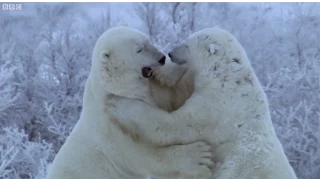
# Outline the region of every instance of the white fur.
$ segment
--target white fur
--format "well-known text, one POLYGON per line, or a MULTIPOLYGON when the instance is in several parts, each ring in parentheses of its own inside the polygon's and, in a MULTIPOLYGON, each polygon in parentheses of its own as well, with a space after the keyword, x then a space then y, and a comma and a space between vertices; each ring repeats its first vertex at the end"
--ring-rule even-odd
POLYGON ((179 65, 168 60, 164 66, 153 70, 153 77, 149 81, 149 92, 151 95, 153 100, 159 108, 163 109, 169 112, 175 111, 181 107, 192 94, 194 90, 194 75, 192 71, 188 67, 183 65, 179 65))
MULTIPOLYGON (((118 115, 126 109, 136 113, 149 112, 139 119, 131 118, 130 125, 134 124, 139 129, 138 133, 145 142, 164 145, 174 142, 186 143, 204 138, 210 141, 214 148, 214 153, 217 164, 213 171, 212 178, 297 178, 285 155, 281 144, 277 137, 271 120, 266 96, 248 60, 246 53, 240 44, 229 32, 216 28, 210 28, 198 32, 190 36, 184 44, 174 49, 170 54, 174 62, 182 62, 186 61, 191 70, 195 72, 195 89, 193 94, 181 108, 176 111, 169 113, 132 99, 114 98, 108 102, 117 108, 113 113, 118 115), (153 118, 148 116, 151 113, 153 118)), ((128 122, 121 121, 124 127, 128 122)), ((124 115, 122 119, 129 118, 124 115)))
MULTIPOLYGON (((200 164, 209 163, 211 149, 206 143, 200 142, 191 143, 184 145, 175 145, 163 147, 142 144, 132 137, 124 130, 119 127, 116 119, 108 114, 109 107, 107 106, 108 94, 113 94, 130 98, 140 99, 152 105, 156 106, 148 92, 148 80, 141 76, 141 68, 144 66, 150 66, 155 67, 159 66, 158 60, 164 55, 148 42, 147 36, 139 32, 128 27, 117 27, 106 31, 98 40, 93 51, 91 71, 86 84, 83 101, 83 110, 78 122, 55 158, 48 174, 47 178, 105 178, 149 178, 153 177, 168 178, 180 178, 205 177, 210 176, 211 172, 206 166, 200 164)), ((127 116, 138 117, 144 115, 134 113, 127 116)), ((121 113, 126 115, 126 110, 121 113)), ((150 112, 143 112, 147 114, 150 112)))
POLYGON ((210 44, 209 46, 209 50, 211 54, 214 54, 219 48, 214 44, 210 44))

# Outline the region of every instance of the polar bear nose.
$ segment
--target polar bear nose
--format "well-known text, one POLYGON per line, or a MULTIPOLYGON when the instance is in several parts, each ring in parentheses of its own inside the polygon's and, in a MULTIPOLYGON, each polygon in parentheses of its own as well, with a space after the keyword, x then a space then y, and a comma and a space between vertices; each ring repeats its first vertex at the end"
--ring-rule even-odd
POLYGON ((165 63, 166 57, 164 55, 158 62, 162 65, 166 64, 165 63))

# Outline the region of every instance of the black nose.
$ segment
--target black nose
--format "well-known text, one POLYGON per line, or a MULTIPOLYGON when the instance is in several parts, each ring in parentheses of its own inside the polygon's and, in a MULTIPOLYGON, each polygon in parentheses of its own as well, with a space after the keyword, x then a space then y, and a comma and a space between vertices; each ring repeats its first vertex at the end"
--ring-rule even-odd
POLYGON ((169 52, 168 56, 171 58, 172 58, 172 56, 169 52))
POLYGON ((165 61, 166 57, 164 55, 158 62, 162 65, 166 64, 165 63, 165 61))

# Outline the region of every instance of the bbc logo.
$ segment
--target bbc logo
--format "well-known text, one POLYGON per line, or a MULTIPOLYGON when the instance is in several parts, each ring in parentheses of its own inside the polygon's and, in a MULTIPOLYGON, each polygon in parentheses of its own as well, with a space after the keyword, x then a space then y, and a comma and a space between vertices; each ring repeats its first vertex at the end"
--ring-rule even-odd
POLYGON ((2 10, 9 11, 11 11, 22 10, 22 4, 2 4, 2 10))

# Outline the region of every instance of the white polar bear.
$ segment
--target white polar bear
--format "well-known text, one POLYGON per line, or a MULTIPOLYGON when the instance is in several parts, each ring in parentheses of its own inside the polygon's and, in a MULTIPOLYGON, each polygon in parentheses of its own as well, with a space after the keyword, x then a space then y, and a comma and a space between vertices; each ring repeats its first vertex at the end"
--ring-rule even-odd
POLYGON ((110 109, 114 116, 119 116, 121 112, 126 111, 127 115, 131 111, 138 114, 142 113, 144 116, 137 119, 121 116, 123 120, 131 120, 120 122, 122 127, 133 126, 138 127, 139 131, 132 129, 131 133, 139 135, 141 141, 163 145, 174 143, 178 143, 176 137, 167 135, 173 126, 179 122, 190 122, 190 127, 181 126, 177 131, 182 133, 183 140, 190 141, 203 137, 210 140, 214 148, 215 159, 217 163, 213 171, 212 178, 226 179, 231 178, 297 178, 286 157, 281 144, 276 135, 271 120, 266 96, 248 60, 246 53, 240 44, 229 32, 216 28, 208 28, 191 35, 184 44, 174 49, 169 55, 174 63, 186 61, 191 70, 195 73, 194 86, 194 93, 181 108, 171 113, 149 106, 145 103, 116 96, 109 96, 109 105, 117 109, 110 109), (198 134, 193 132, 199 130, 198 134))
MULTIPOLYGON (((191 142, 185 145, 180 144, 164 147, 143 144, 137 141, 138 137, 132 138, 118 127, 116 119, 112 117, 107 113, 106 96, 111 93, 125 97, 139 99, 152 105, 156 106, 148 92, 149 91, 148 80, 141 75, 150 76, 142 67, 156 67, 165 64, 165 56, 153 46, 149 43, 147 36, 139 32, 128 27, 117 27, 108 30, 99 38, 93 50, 92 65, 85 89, 83 103, 83 110, 78 122, 55 158, 49 170, 47 178, 146 178, 150 177, 165 178, 194 178, 209 177, 211 173, 210 167, 212 166, 211 154, 212 148, 205 143, 200 141, 196 142, 191 142)), ((128 116, 140 116, 144 114, 134 114, 128 116)), ((121 113, 126 114, 125 110, 121 113)))

